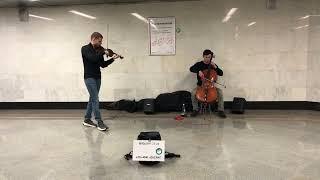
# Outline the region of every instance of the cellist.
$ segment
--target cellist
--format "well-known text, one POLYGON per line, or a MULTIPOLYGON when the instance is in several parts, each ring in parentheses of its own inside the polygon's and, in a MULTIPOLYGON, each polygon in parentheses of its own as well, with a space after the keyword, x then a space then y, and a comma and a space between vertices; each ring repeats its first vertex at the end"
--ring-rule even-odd
MULTIPOLYGON (((207 49, 203 51, 203 60, 196 63, 192 66, 190 67, 190 71, 194 73, 197 73, 197 86, 201 86, 202 84, 202 79, 204 78, 204 74, 205 73, 201 72, 207 69, 211 66, 212 69, 216 71, 218 76, 223 76, 223 71, 214 63, 215 55, 211 50, 207 49)), ((226 116, 224 112, 224 104, 223 93, 221 89, 217 87, 218 103, 218 116, 222 118, 226 118, 226 116)), ((195 94, 196 94, 197 87, 193 89, 191 99, 192 99, 193 111, 191 115, 193 117, 197 116, 199 112, 198 101, 195 94)))

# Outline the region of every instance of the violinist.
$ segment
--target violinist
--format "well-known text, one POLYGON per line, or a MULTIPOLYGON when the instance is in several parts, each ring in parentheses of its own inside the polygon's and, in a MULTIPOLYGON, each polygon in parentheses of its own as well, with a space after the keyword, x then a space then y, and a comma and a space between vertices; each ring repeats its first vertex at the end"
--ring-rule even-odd
MULTIPOLYGON (((199 111, 198 103, 198 99, 196 98, 196 94, 197 88, 201 86, 202 84, 202 79, 205 79, 203 71, 206 70, 210 69, 215 70, 218 76, 223 76, 223 72, 214 62, 215 57, 214 53, 210 50, 207 50, 209 49, 203 51, 203 60, 196 63, 192 66, 190 67, 190 71, 194 73, 197 73, 197 86, 194 90, 193 88, 191 99, 192 99, 193 111, 191 115, 192 116, 194 117, 198 115, 199 111)), ((223 93, 221 89, 216 87, 217 91, 218 109, 218 116, 222 118, 226 118, 226 116, 224 112, 224 104, 223 93)))
POLYGON ((120 56, 106 49, 101 46, 103 37, 99 32, 94 32, 91 36, 91 41, 89 44, 82 47, 81 50, 84 68, 84 80, 90 97, 87 106, 86 112, 83 123, 84 126, 97 127, 99 131, 104 131, 108 129, 108 128, 104 123, 101 116, 99 108, 99 92, 101 84, 101 74, 100 67, 103 68, 107 67, 114 62, 114 60, 120 57, 120 56), (111 59, 105 61, 103 55, 111 56, 111 59), (91 119, 93 113, 97 123, 96 125, 91 119))

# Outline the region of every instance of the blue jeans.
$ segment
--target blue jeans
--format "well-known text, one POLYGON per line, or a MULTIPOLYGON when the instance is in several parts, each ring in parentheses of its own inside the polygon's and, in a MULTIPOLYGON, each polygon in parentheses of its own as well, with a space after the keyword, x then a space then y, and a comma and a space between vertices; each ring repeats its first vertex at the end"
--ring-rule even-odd
POLYGON ((88 79, 85 79, 85 83, 90 96, 89 99, 89 103, 88 101, 85 117, 85 119, 91 119, 92 115, 93 112, 94 114, 96 122, 97 121, 101 121, 101 116, 99 108, 99 92, 101 84, 101 79, 90 78, 86 78, 88 79))

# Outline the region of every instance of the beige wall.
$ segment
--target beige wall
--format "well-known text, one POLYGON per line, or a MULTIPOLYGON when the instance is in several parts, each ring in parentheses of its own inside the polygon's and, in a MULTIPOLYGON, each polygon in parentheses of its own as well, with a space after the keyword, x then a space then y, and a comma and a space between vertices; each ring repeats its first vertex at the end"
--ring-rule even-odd
POLYGON ((310 18, 309 39, 309 46, 308 61, 307 59, 308 65, 308 69, 307 74, 308 72, 307 91, 307 97, 308 101, 316 102, 320 102, 320 70, 319 72, 320 64, 320 17, 316 16, 314 16, 310 18))
POLYGON ((315 79, 319 65, 319 52, 308 47, 317 48, 318 40, 310 41, 308 36, 319 37, 318 26, 311 23, 310 27, 294 29, 310 23, 310 18, 299 21, 299 18, 312 13, 315 7, 320 7, 320 2, 312 0, 301 1, 291 0, 280 0, 276 10, 267 10, 265 4, 265 0, 204 0, 199 2, 155 3, 127 5, 99 5, 45 8, 31 8, 30 13, 51 18, 55 21, 49 21, 31 18, 29 22, 19 22, 16 9, 0 9, 0 37, 1 41, 0 50, 1 54, 0 69, 0 101, 4 102, 8 101, 15 102, 87 101, 88 97, 83 80, 83 70, 80 50, 81 46, 88 43, 89 35, 94 31, 100 31, 107 38, 107 28, 109 24, 109 47, 126 56, 123 61, 118 61, 102 71, 102 86, 100 96, 101 101, 114 101, 124 98, 135 99, 154 97, 160 93, 186 89, 190 90, 195 84, 195 75, 189 72, 189 68, 195 61, 200 59, 202 51, 207 48, 212 49, 217 56, 216 63, 225 71, 225 76, 219 80, 226 83, 227 87, 224 91, 226 100, 231 100, 235 96, 241 96, 250 101, 303 101, 307 100, 320 101, 319 82, 315 79), (175 56, 148 56, 148 33, 147 24, 131 15, 133 11, 145 17, 175 16, 177 25, 182 31, 176 35, 177 51, 175 56), (97 17, 95 21, 68 13, 72 9, 87 13, 97 17), (228 23, 221 23, 224 17, 231 8, 239 8, 228 23), (248 27, 249 22, 257 21, 255 25, 248 27))

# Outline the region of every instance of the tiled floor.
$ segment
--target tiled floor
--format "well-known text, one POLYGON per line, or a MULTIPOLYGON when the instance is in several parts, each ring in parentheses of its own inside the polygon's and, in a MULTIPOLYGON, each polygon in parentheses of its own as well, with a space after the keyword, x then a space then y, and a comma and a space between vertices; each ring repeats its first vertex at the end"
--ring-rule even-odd
POLYGON ((228 119, 221 119, 215 116, 207 117, 187 118, 179 122, 174 120, 175 113, 148 115, 137 113, 131 114, 123 112, 102 110, 105 123, 111 128, 109 132, 104 133, 92 128, 83 127, 81 123, 84 110, 0 110, 0 180, 60 180, 117 179, 135 179, 140 180, 145 179, 156 180, 179 179, 238 180, 320 180, 320 111, 265 111, 261 110, 248 111, 243 115, 228 114, 228 119), (132 143, 140 131, 155 130, 159 131, 166 142, 166 150, 181 154, 181 159, 170 160, 153 167, 145 167, 136 162, 126 161, 122 156, 132 149, 132 143))

